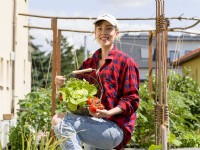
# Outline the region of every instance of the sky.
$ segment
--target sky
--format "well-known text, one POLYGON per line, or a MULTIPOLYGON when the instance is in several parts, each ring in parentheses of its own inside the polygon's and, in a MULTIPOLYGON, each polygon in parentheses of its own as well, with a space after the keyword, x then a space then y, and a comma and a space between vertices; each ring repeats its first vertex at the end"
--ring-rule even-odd
MULTIPOLYGON (((87 18, 96 17, 101 14, 108 13, 113 15, 117 18, 151 18, 156 16, 156 0, 29 0, 29 14, 32 14, 46 16, 71 17, 89 17, 87 18)), ((165 17, 177 17, 181 16, 184 17, 193 18, 192 17, 200 19, 200 0, 165 0, 165 5, 164 9, 165 13, 165 17)), ((67 36, 68 42, 76 48, 80 47, 81 45, 84 46, 84 37, 86 37, 86 48, 92 52, 99 48, 98 44, 96 42, 93 34, 78 33, 70 32, 62 32, 63 36, 67 36)), ((58 20, 58 28, 63 29, 82 30, 93 31, 94 28, 92 20, 58 20)), ((41 50, 49 52, 53 48, 46 43, 46 39, 52 40, 52 31, 35 29, 30 29, 30 34, 36 39, 32 42, 37 45, 42 45, 41 50)), ((122 21, 118 21, 120 30, 144 30, 155 29, 155 21, 141 21, 137 20, 133 21, 122 21)), ((46 27, 51 27, 51 19, 42 19, 30 17, 29 20, 29 25, 33 26, 46 27)), ((171 20, 170 23, 170 27, 184 27, 192 25, 196 21, 182 20, 183 21, 175 20, 171 20)), ((194 33, 200 33, 200 24, 186 31, 196 32, 194 33)), ((135 33, 128 33, 131 34, 137 34, 135 33)), ((177 34, 175 33, 168 33, 171 34, 177 34)))

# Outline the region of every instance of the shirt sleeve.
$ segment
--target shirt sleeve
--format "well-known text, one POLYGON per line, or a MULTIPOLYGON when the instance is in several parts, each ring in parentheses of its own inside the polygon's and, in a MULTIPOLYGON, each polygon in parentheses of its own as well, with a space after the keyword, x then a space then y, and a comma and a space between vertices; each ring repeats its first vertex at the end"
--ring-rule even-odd
POLYGON ((137 109, 139 105, 139 70, 137 65, 134 61, 130 61, 130 63, 128 63, 126 69, 125 68, 123 79, 121 83, 123 85, 122 88, 123 89, 122 96, 119 101, 118 106, 119 107, 122 109, 124 115, 127 116, 128 116, 134 113, 137 109))

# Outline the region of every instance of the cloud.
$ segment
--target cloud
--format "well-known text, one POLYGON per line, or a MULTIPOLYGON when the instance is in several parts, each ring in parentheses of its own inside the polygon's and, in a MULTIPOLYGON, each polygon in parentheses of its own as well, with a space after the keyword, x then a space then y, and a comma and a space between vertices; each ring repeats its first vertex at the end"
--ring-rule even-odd
POLYGON ((127 1, 121 0, 98 0, 101 2, 105 4, 106 6, 106 4, 111 5, 114 7, 117 6, 124 7, 126 7, 131 8, 129 7, 136 8, 140 8, 148 5, 151 1, 152 0, 125 0, 127 1))

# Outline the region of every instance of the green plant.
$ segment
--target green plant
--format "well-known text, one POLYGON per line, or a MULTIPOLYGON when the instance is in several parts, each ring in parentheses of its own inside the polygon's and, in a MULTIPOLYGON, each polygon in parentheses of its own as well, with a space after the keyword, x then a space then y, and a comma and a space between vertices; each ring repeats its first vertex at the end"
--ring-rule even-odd
POLYGON ((18 118, 19 123, 23 125, 28 124, 32 126, 36 131, 43 130, 50 130, 51 124, 50 126, 51 114, 51 94, 51 90, 42 89, 38 89, 37 91, 29 93, 24 97, 26 98, 22 100, 21 99, 19 103, 20 107, 25 109, 26 110, 18 113, 19 119, 18 118))
POLYGON ((54 137, 50 137, 49 132, 46 132, 40 139, 40 141, 38 141, 39 137, 39 133, 37 132, 33 132, 32 133, 31 128, 29 125, 25 125, 23 126, 18 124, 16 127, 12 127, 9 136, 9 144, 12 150, 39 150, 37 149, 44 150, 61 150, 61 149, 59 145, 63 142, 69 139, 68 138, 68 137, 58 140, 54 137))
MULTIPOLYGON (((200 137, 199 139, 200 127, 200 86, 189 77, 187 75, 189 71, 185 71, 185 74, 181 75, 174 72, 170 72, 168 79, 168 99, 169 111, 170 135, 168 138, 170 148, 193 147, 200 147, 200 137)), ((155 129, 154 120, 154 109, 155 101, 154 103, 155 95, 155 75, 153 78, 153 91, 151 97, 150 97, 148 89, 148 81, 141 85, 139 93, 140 93, 140 106, 137 113, 137 121, 134 134, 133 135, 131 143, 133 147, 146 148, 154 144, 154 139, 155 135, 154 133, 155 129)))
POLYGON ((2 150, 3 149, 2 144, 0 141, 0 150, 2 150))
POLYGON ((156 145, 152 144, 148 149, 149 150, 162 150, 162 145, 156 145))
POLYGON ((27 127, 23 127, 19 124, 15 127, 11 127, 9 135, 9 145, 11 146, 12 150, 23 150, 27 148, 27 142, 26 138, 27 139, 30 132, 30 131, 27 127))

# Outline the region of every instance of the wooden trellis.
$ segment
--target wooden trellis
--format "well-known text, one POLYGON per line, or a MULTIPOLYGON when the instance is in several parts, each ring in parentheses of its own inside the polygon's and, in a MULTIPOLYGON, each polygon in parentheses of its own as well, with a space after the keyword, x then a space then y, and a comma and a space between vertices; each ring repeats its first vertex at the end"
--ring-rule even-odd
MULTIPOLYGON (((174 17, 168 18, 164 16, 164 0, 156 0, 156 18, 117 18, 117 20, 152 20, 156 21, 156 30, 134 30, 120 31, 120 33, 135 32, 149 32, 149 92, 151 97, 152 89, 152 70, 153 66, 152 59, 152 42, 154 37, 156 37, 156 88, 155 111, 155 144, 162 144, 162 150, 168 150, 167 144, 168 140, 167 141, 168 125, 168 116, 169 116, 167 100, 167 61, 168 49, 167 42, 168 32, 179 32, 195 34, 200 34, 198 33, 193 33, 185 31, 184 30, 191 28, 200 23, 200 19, 196 18, 174 17), (168 28, 169 24, 169 20, 174 20, 172 19, 181 20, 193 20, 197 22, 187 27, 183 28, 168 28)), ((75 30, 65 29, 58 29, 57 24, 57 19, 63 19, 67 20, 71 19, 76 20, 74 19, 85 20, 93 20, 97 18, 81 17, 66 17, 46 16, 27 14, 20 13, 19 15, 33 17, 48 19, 51 19, 51 28, 26 25, 23 27, 29 28, 47 30, 53 30, 53 46, 52 69, 52 117, 55 113, 56 105, 56 86, 54 80, 56 75, 60 75, 61 57, 61 32, 71 32, 88 33, 92 33, 92 31, 75 30)))
POLYGON ((167 147, 168 135, 167 137, 169 123, 168 120, 169 113, 168 111, 167 90, 167 70, 168 46, 167 47, 168 39, 168 21, 165 17, 164 12, 164 0, 156 0, 156 87, 155 108, 155 139, 156 145, 158 145, 162 144, 162 148, 163 150, 167 150, 169 148, 167 147))

